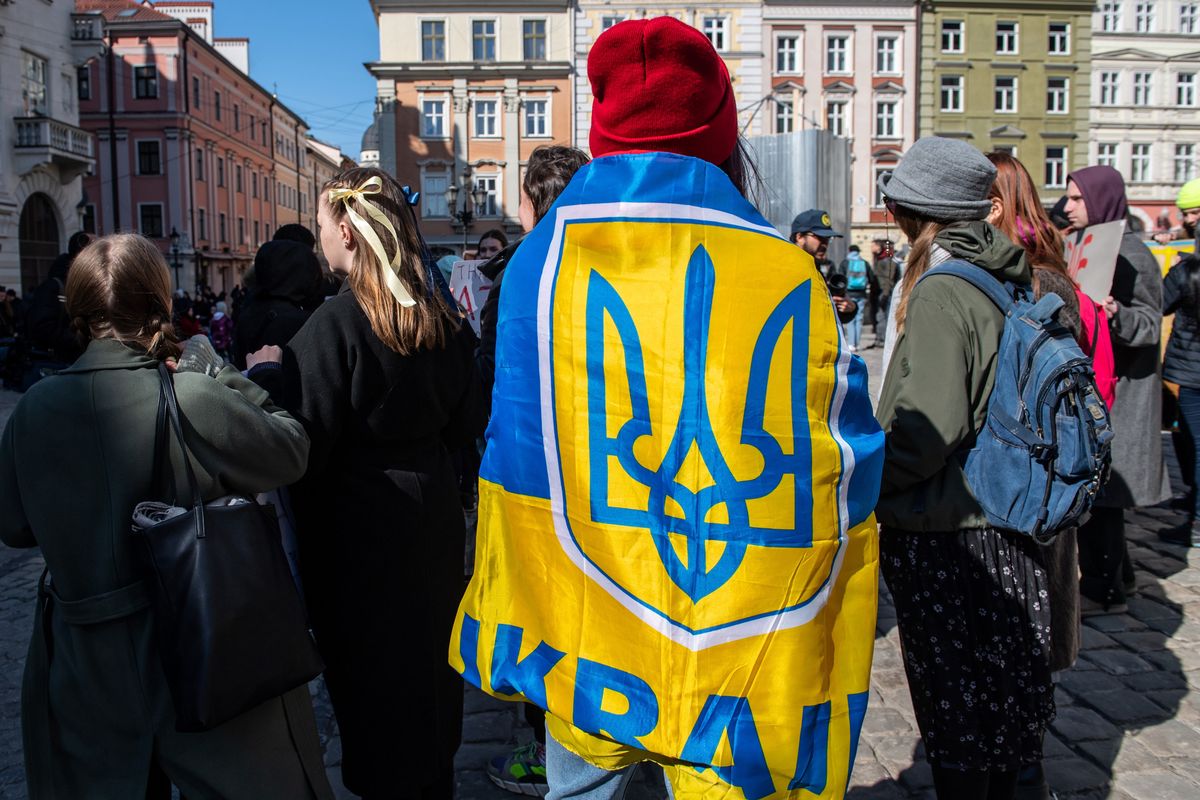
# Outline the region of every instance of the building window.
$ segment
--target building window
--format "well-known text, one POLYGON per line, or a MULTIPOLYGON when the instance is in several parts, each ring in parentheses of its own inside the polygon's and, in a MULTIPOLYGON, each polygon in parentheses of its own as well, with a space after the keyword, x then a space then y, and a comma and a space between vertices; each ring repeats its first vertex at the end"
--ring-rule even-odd
POLYGON ((625 17, 618 15, 606 15, 601 18, 601 32, 605 31, 622 21, 624 21, 625 17))
POLYGON ((895 36, 881 36, 876 40, 875 71, 879 74, 897 74, 899 70, 899 38, 895 36))
POLYGON ((893 100, 878 100, 875 106, 875 138, 889 139, 898 137, 897 126, 897 110, 898 102, 893 100))
POLYGON ((845 35, 834 35, 828 37, 826 41, 826 72, 832 74, 843 74, 848 72, 848 65, 849 37, 845 35))
POLYGON ((448 217, 449 213, 445 193, 448 187, 448 175, 444 174, 427 174, 422 177, 422 213, 425 218, 448 217))
POLYGON ((222 117, 221 94, 219 91, 214 91, 214 112, 216 121, 220 121, 222 117))
POLYGON ((445 100, 425 100, 422 104, 422 136, 426 138, 441 138, 446 135, 445 114, 446 104, 445 100))
POLYGON ((1051 55, 1069 55, 1071 51, 1070 38, 1070 29, 1071 27, 1069 23, 1050 23, 1048 37, 1048 53, 1051 55))
POLYGON ((472 22, 473 42, 473 60, 478 61, 494 61, 496 57, 496 20, 477 20, 472 22))
POLYGON ((260 225, 259 221, 253 221, 253 240, 252 244, 257 247, 261 243, 260 232, 260 225))
POLYGON ((1179 73, 1177 76, 1177 105, 1183 107, 1191 107, 1195 105, 1196 99, 1195 85, 1196 85, 1196 73, 1179 73))
POLYGON ((882 208, 885 204, 885 197, 879 186, 880 180, 884 175, 889 174, 894 171, 895 165, 887 166, 876 166, 874 170, 874 179, 872 183, 873 188, 873 198, 872 205, 876 208, 882 208))
POLYGON ((158 80, 156 66, 151 65, 147 66, 134 66, 135 98, 140 99, 150 99, 158 97, 158 80))
POLYGON ((1100 105, 1105 106, 1115 105, 1119 103, 1119 89, 1120 73, 1116 72, 1101 72, 1099 76, 1099 101, 1100 105))
POLYGON ((1180 33, 1189 34, 1193 34, 1197 33, 1197 22, 1200 17, 1200 4, 1190 2, 1181 4, 1180 9, 1180 33))
POLYGON ((1058 146, 1045 148, 1045 187, 1050 188, 1066 188, 1067 147, 1058 146))
POLYGON ((422 61, 442 61, 446 60, 445 22, 441 20, 434 21, 422 21, 421 26, 422 48, 422 61))
POLYGON ((530 137, 544 137, 549 135, 547 108, 548 100, 528 100, 524 103, 525 111, 525 136, 530 137))
POLYGON ((91 100, 90 67, 84 66, 77 69, 77 96, 80 101, 91 100))
POLYGON ((1069 100, 1069 78, 1056 77, 1047 79, 1047 92, 1046 109, 1049 114, 1068 114, 1069 100))
POLYGON ((22 56, 22 88, 23 110, 24 116, 46 115, 49 107, 47 92, 47 80, 48 64, 46 60, 23 51, 22 56))
POLYGON ((776 43, 776 72, 781 73, 797 73, 799 61, 799 36, 794 35, 778 36, 776 43))
POLYGON ((1132 147, 1131 169, 1130 176, 1132 182, 1146 182, 1150 180, 1151 162, 1151 145, 1147 143, 1134 143, 1132 147))
POLYGON ((161 159, 160 142, 156 140, 137 141, 138 175, 161 175, 161 159))
POLYGON ((219 240, 222 244, 228 241, 227 232, 227 220, 225 212, 219 212, 219 240))
POLYGON ((486 193, 483 203, 476 205, 476 215, 482 217, 498 217, 498 176, 476 176, 475 185, 486 193))
POLYGON ((232 108, 233 110, 234 131, 237 132, 241 130, 240 121, 240 110, 238 105, 234 104, 232 108))
POLYGON ((1133 105, 1140 107, 1149 106, 1152 102, 1152 86, 1153 74, 1146 72, 1139 72, 1133 74, 1133 105))
POLYGON ((245 220, 243 217, 239 217, 237 221, 237 230, 238 234, 236 244, 241 245, 245 244, 245 220))
POLYGON ((1101 30, 1105 32, 1118 32, 1121 28, 1121 19, 1122 13, 1121 2, 1103 2, 1101 5, 1101 30))
POLYGON ((1174 158, 1174 182, 1182 184, 1192 180, 1196 177, 1194 157, 1194 144, 1176 144, 1174 158))
POLYGON ((197 149, 195 152, 195 162, 194 167, 195 179, 201 181, 205 180, 205 168, 204 153, 202 149, 197 149))
POLYGON ((826 127, 834 136, 843 137, 846 135, 847 123, 846 117, 847 101, 842 100, 828 101, 826 108, 826 127))
POLYGON ((1106 166, 1116 168, 1117 164, 1117 149, 1118 145, 1115 143, 1099 143, 1097 146, 1097 165, 1106 166))
POLYGON ((994 111, 998 113, 1015 113, 1017 109, 1017 78, 1009 76, 995 78, 994 87, 994 111))
POLYGON ((1156 11, 1154 2, 1138 2, 1135 7, 1135 31, 1144 33, 1153 32, 1155 27, 1155 23, 1156 11))
POLYGON ((545 20, 524 20, 523 25, 523 52, 525 61, 545 61, 547 57, 547 37, 545 20))
POLYGON ((943 21, 941 29, 941 48, 943 53, 960 53, 964 52, 964 33, 965 23, 962 21, 943 21))
POLYGON ((1019 49, 1018 34, 1018 23, 1014 22, 996 22, 996 54, 1017 54, 1019 49))
POLYGON ((267 176, 263 174, 262 179, 262 193, 264 202, 270 202, 270 183, 267 176))
POLYGON ((1013 158, 1017 158, 1017 150, 1016 146, 1010 145, 997 145, 992 149, 996 152, 1005 154, 1013 158))
POLYGON ((723 16, 705 16, 702 22, 702 30, 706 37, 708 37, 714 48, 719 52, 723 52, 727 50, 728 42, 728 19, 723 16))
POLYGON ((235 165, 235 191, 238 193, 243 193, 243 174, 241 165, 235 165))
POLYGON ((775 103, 776 108, 774 132, 777 134, 789 133, 793 132, 794 126, 794 106, 793 101, 776 98, 775 103))
POLYGON ((154 239, 163 238, 163 205, 158 203, 138 204, 139 214, 139 232, 145 237, 154 239))
POLYGON ((223 158, 217 157, 217 183, 218 187, 225 187, 225 163, 223 158))
POLYGON ((202 208, 198 210, 198 235, 199 239, 207 241, 208 239, 208 230, 206 210, 202 208))
POLYGON ((259 195, 258 181, 257 176, 254 172, 249 172, 249 181, 251 189, 252 199, 257 199, 259 195))
POLYGON ((943 76, 940 80, 940 89, 941 111, 946 112, 963 112, 963 104, 964 76, 943 76))
POLYGON ((497 100, 475 100, 475 137, 492 137, 497 136, 497 100))

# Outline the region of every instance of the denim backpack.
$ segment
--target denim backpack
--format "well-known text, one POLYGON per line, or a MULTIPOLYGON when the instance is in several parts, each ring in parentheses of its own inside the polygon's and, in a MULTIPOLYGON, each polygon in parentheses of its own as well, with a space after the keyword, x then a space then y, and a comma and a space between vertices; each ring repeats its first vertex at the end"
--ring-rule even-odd
POLYGON ((1059 531, 1078 524, 1090 508, 1106 476, 1113 436, 1108 411, 1097 389, 1091 364, 1069 331, 1055 319, 1064 302, 1058 295, 1048 294, 1033 304, 1029 287, 999 282, 983 268, 955 259, 933 268, 920 279, 939 274, 955 276, 978 288, 1006 315, 996 363, 995 381, 988 403, 986 420, 964 462, 964 472, 970 488, 993 527, 1025 533, 1041 543, 1052 541, 1059 531))

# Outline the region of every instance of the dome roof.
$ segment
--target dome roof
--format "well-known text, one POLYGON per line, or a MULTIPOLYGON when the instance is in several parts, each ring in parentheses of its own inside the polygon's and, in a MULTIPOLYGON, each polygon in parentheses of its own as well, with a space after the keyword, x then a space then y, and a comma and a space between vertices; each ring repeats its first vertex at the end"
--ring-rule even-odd
POLYGON ((380 140, 378 130, 378 121, 374 120, 364 133, 362 138, 361 147, 361 151, 378 151, 380 140))

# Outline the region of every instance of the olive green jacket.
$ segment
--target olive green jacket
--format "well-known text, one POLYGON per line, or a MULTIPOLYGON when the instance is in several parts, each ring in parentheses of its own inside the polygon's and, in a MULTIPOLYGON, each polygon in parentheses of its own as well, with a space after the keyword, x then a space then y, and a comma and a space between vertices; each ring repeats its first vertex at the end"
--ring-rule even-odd
MULTIPOLYGON (((69 370, 40 381, 19 401, 0 441, 0 540, 13 547, 41 547, 51 580, 39 603, 23 685, 22 720, 27 778, 31 798, 143 798, 152 755, 189 798, 329 798, 308 690, 304 686, 205 733, 181 734, 174 730, 174 712, 156 648, 147 595, 131 553, 131 516, 135 503, 153 498, 152 468, 160 383, 154 360, 112 340, 96 340, 69 370)), ((233 492, 257 493, 293 482, 304 473, 309 443, 300 423, 271 404, 267 393, 228 367, 216 379, 196 373, 176 374, 174 381, 194 469, 206 500, 233 492)), ((176 486, 186 486, 181 450, 172 446, 176 486)))
MULTIPOLYGON (((961 461, 984 423, 995 374, 995 364, 1005 316, 980 290, 954 276, 935 276, 920 282, 909 298, 905 322, 882 387, 877 416, 886 434, 885 462, 877 516, 882 525, 913 531, 949 531, 985 527, 989 524, 966 482, 961 461)), ((987 222, 954 223, 940 234, 934 243, 955 258, 964 259, 991 272, 998 280, 1028 283, 1031 278, 1024 251, 987 222)))

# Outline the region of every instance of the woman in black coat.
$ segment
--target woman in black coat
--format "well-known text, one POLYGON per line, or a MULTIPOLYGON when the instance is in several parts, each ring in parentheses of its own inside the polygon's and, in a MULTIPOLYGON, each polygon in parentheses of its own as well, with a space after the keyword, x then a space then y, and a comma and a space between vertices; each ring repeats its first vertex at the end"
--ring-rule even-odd
POLYGON ((1159 537, 1165 541, 1191 547, 1200 547, 1200 525, 1197 512, 1200 508, 1200 496, 1196 491, 1196 476, 1200 471, 1200 404, 1200 258, 1188 256, 1172 267, 1165 279, 1163 289, 1163 315, 1174 314, 1174 320, 1163 363, 1163 379, 1179 385, 1179 413, 1182 437, 1177 438, 1176 447, 1181 466, 1191 469, 1191 489, 1189 493, 1188 521, 1180 526, 1158 532, 1159 537))
POLYGON ((415 218, 395 180, 375 169, 350 169, 335 177, 322 189, 319 216, 322 245, 333 270, 349 275, 339 294, 319 307, 282 353, 282 370, 259 364, 260 355, 251 355, 251 376, 282 396, 283 403, 304 425, 312 441, 308 472, 291 493, 296 514, 302 575, 314 631, 327 666, 326 679, 342 736, 344 784, 363 798, 452 798, 453 758, 461 737, 463 685, 447 663, 450 633, 463 587, 464 518, 449 452, 481 435, 485 419, 471 333, 434 287, 423 265, 415 218))

